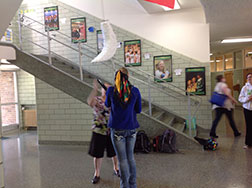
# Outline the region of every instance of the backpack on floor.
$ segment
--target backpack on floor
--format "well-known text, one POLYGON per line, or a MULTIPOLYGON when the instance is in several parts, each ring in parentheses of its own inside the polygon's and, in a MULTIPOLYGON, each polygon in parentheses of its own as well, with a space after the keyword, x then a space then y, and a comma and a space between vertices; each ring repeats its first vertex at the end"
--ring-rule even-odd
POLYGON ((137 132, 136 140, 135 145, 134 152, 149 153, 151 150, 151 146, 150 141, 146 133, 144 132, 146 131, 141 130, 137 132))
POLYGON ((173 153, 177 152, 176 145, 176 133, 173 131, 169 129, 166 129, 163 134, 162 136, 161 145, 160 152, 169 153, 173 153))

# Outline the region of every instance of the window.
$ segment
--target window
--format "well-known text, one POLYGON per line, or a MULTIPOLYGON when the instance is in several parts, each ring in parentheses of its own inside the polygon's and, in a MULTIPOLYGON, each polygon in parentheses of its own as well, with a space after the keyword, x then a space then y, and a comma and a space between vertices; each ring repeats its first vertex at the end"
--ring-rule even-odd
POLYGON ((245 67, 247 68, 252 67, 252 48, 248 49, 245 49, 245 67))
POLYGON ((233 54, 231 53, 229 54, 224 55, 225 61, 225 70, 232 69, 233 69, 233 54))
POLYGON ((215 68, 215 64, 214 57, 211 57, 210 60, 210 71, 212 72, 216 72, 215 68))
POLYGON ((225 70, 224 69, 223 56, 218 56, 220 57, 216 57, 216 70, 217 72, 225 70))
POLYGON ((242 69, 243 67, 243 66, 242 51, 236 51, 238 52, 234 52, 234 68, 237 69, 242 69))

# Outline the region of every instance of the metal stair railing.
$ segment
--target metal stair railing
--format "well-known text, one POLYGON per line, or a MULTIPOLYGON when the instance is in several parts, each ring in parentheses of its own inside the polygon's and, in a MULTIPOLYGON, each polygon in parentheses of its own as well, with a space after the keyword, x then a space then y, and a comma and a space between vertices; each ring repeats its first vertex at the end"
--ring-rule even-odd
MULTIPOLYGON (((48 52, 48 57, 49 65, 53 66, 52 65, 52 54, 62 59, 62 56, 52 51, 51 46, 51 40, 66 47, 70 50, 77 52, 79 56, 80 80, 83 81, 83 73, 82 56, 85 56, 91 60, 95 57, 90 55, 90 53, 97 55, 97 49, 93 47, 86 44, 84 46, 78 43, 78 48, 73 47, 57 39, 56 38, 56 34, 54 37, 50 36, 49 29, 46 25, 24 15, 19 14, 18 18, 19 34, 13 33, 18 36, 20 49, 23 50, 23 39, 39 47, 48 52), (43 36, 47 38, 47 48, 32 41, 22 36, 22 28, 26 28, 43 36), (31 27, 27 24, 24 24, 23 22, 25 18, 30 20, 34 23, 37 23, 46 28, 46 34, 31 27), (85 49, 89 54, 84 53, 85 49)), ((200 100, 195 100, 191 103, 193 94, 189 93, 188 92, 187 96, 181 93, 186 93, 186 91, 172 84, 169 84, 169 88, 150 80, 154 80, 154 76, 142 70, 136 69, 143 74, 138 74, 131 69, 129 69, 134 75, 141 76, 148 80, 148 83, 140 79, 133 76, 130 76, 131 79, 144 85, 147 85, 148 93, 149 111, 149 115, 152 116, 152 102, 153 104, 151 93, 152 95, 151 88, 177 100, 185 102, 187 97, 188 105, 187 104, 188 112, 188 116, 184 119, 188 119, 189 129, 189 134, 191 137, 191 128, 192 106, 196 107, 194 111, 193 116, 195 116, 198 110, 202 100, 199 96, 198 99, 200 100), (166 89, 174 94, 174 92, 177 96, 173 95, 163 90, 166 89), (173 87, 181 92, 179 92, 171 89, 170 87, 173 87)), ((112 60, 112 64, 104 63, 102 64, 108 66, 114 70, 115 70, 116 66, 120 67, 125 66, 123 62, 113 56, 112 60)), ((71 37, 59 31, 54 31, 65 37, 71 41, 71 37)), ((161 107, 170 112, 172 111, 165 107, 161 107)), ((98 75, 95 72, 94 75, 98 75)), ((70 62, 72 61, 68 59, 70 62)), ((72 63, 75 64, 77 63, 72 63)))

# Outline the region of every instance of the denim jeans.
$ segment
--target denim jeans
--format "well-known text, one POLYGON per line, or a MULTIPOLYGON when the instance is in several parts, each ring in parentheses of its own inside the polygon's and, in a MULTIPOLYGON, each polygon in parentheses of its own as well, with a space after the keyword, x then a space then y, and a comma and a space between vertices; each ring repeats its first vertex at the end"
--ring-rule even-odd
POLYGON ((136 188, 136 165, 134 157, 134 149, 136 138, 136 130, 119 130, 111 129, 111 139, 119 162, 120 176, 121 174, 120 184, 120 188, 136 188))

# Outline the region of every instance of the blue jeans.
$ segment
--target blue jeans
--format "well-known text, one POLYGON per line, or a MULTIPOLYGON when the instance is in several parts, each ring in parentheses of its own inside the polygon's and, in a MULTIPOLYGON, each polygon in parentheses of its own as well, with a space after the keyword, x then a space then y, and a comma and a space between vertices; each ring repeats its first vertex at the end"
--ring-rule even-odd
POLYGON ((120 176, 121 174, 120 183, 120 188, 136 188, 136 165, 134 157, 134 149, 136 138, 136 130, 119 130, 111 129, 111 139, 119 162, 120 176))

